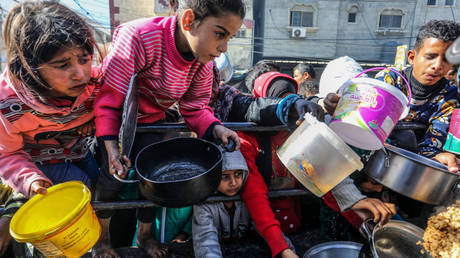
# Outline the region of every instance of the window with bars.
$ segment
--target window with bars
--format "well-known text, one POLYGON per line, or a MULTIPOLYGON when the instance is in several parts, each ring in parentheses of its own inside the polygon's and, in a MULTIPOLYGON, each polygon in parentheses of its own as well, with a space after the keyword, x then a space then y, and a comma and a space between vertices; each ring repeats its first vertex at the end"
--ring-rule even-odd
POLYGON ((453 6, 454 4, 454 0, 445 0, 445 6, 453 6))
POLYGON ((401 28, 402 19, 402 15, 388 15, 382 14, 381 16, 380 14, 379 27, 382 28, 401 28))
POLYGON ((427 5, 433 5, 431 6, 436 5, 436 0, 427 0, 427 5))
POLYGON ((314 13, 313 12, 297 11, 291 11, 290 16, 290 25, 292 26, 309 27, 313 27, 313 17, 314 13))

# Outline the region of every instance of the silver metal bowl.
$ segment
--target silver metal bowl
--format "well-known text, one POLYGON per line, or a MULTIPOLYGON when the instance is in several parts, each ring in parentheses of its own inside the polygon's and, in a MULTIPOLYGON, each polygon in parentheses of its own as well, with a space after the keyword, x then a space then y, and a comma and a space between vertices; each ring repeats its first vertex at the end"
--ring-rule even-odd
POLYGON ((345 258, 358 258, 361 249, 363 245, 361 244, 349 241, 332 241, 316 245, 312 247, 304 254, 303 258, 334 258, 338 257, 345 258))

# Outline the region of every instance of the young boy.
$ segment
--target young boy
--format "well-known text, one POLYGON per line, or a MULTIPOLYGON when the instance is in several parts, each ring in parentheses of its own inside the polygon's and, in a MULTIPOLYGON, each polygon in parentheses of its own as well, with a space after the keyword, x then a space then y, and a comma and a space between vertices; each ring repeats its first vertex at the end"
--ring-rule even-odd
MULTIPOLYGON (((246 233, 250 225, 250 216, 246 207, 241 201, 223 201, 225 202, 207 203, 193 206, 193 216, 192 229, 194 253, 196 257, 222 257, 219 241, 224 240, 237 239, 243 237, 246 233)), ((227 196, 233 196, 239 193, 243 187, 248 175, 248 170, 247 165, 240 151, 226 152, 223 155, 222 178, 217 190, 221 193, 227 196)))
MULTIPOLYGON (((411 66, 401 71, 411 84, 412 96, 409 115, 403 120, 423 123, 428 126, 427 131, 421 135, 417 135, 409 131, 417 141, 416 149, 419 154, 433 159, 448 166, 449 171, 454 172, 459 170, 460 160, 454 154, 443 152, 442 148, 446 140, 452 111, 459 106, 459 95, 456 87, 450 86, 448 81, 444 77, 452 65, 447 62, 445 55, 447 49, 460 34, 460 24, 445 20, 433 20, 422 26, 418 34, 414 48, 408 52, 408 61, 411 66)), ((401 77, 391 70, 385 70, 377 74, 375 78, 393 85, 404 91, 407 87, 401 77)), ((340 98, 336 93, 329 93, 324 101, 324 106, 329 114, 333 113, 340 98)), ((399 138, 399 145, 405 145, 405 149, 413 149, 407 141, 410 137, 406 137, 401 141, 401 137, 392 134, 390 137, 399 138)), ((341 183, 340 187, 355 187, 350 181, 341 183)), ((353 199, 359 196, 347 194, 347 202, 354 203, 353 199)), ((415 216, 419 216, 420 212, 411 212, 415 216)), ((338 200, 344 196, 338 196, 334 195, 338 200)), ((347 191, 341 191, 344 195, 347 191)), ((421 206, 420 202, 415 206, 421 206)))
MULTIPOLYGON (((446 139, 452 110, 458 106, 459 102, 459 96, 456 87, 449 86, 448 82, 444 77, 452 65, 448 63, 445 57, 445 53, 447 49, 460 34, 460 24, 452 21, 442 20, 433 20, 422 26, 418 34, 414 48, 408 51, 408 61, 411 66, 403 70, 402 73, 409 81, 412 91, 412 98, 409 115, 403 121, 421 122, 429 126, 423 137, 418 137, 418 150, 419 154, 432 158, 448 166, 450 171, 454 172, 458 171, 459 161, 453 154, 442 152, 442 147, 446 139)), ((390 70, 385 70, 378 73, 375 78, 386 82, 395 86, 406 92, 406 86, 401 78, 394 72, 390 70)), ((325 108, 329 113, 333 113, 340 97, 334 93, 329 93, 324 101, 325 108)))

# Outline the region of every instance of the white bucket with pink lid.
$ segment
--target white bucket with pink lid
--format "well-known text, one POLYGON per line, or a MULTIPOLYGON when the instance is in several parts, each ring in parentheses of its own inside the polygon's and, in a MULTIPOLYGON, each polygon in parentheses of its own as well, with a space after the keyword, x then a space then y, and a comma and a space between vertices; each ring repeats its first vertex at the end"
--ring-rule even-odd
POLYGON ((409 99, 403 92, 396 87, 385 82, 376 79, 360 77, 364 73, 375 70, 389 69, 384 67, 376 67, 364 71, 342 85, 339 91, 341 97, 338 103, 329 127, 347 143, 358 148, 369 150, 375 150, 383 148, 383 145, 396 124, 401 119, 405 118, 409 111, 410 100, 412 95, 410 86, 407 80, 396 70, 390 69, 402 77, 408 88, 409 99))

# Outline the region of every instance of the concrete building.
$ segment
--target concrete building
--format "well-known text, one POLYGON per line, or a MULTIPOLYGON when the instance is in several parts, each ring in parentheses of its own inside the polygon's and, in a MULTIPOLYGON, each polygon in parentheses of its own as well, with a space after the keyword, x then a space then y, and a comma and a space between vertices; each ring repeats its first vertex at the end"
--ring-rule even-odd
POLYGON ((134 1, 126 0, 109 0, 110 12, 110 16, 112 32, 119 24, 123 23, 140 18, 156 16, 167 15, 168 13, 168 0, 138 0, 134 1))
MULTIPOLYGON (((313 60, 330 60, 345 55, 350 56, 362 62, 379 63, 393 63, 397 45, 408 44, 409 48, 413 47, 418 29, 431 19, 437 19, 460 20, 459 8, 460 4, 458 0, 287 0, 283 1, 275 0, 259 0, 264 2, 264 10, 254 10, 254 12, 263 12, 263 59, 313 60)), ((256 19, 255 26, 261 26, 261 22, 256 19)))
MULTIPOLYGON (((110 0, 110 9, 112 33, 114 28, 120 24, 128 21, 144 17, 161 16, 165 16, 169 14, 168 0, 138 0, 134 1, 124 0, 110 0)), ((234 38, 230 40, 227 52, 233 66, 237 69, 246 69, 252 65, 252 36, 253 30, 252 9, 252 0, 244 0, 246 7, 246 17, 242 26, 238 33, 234 38)))

